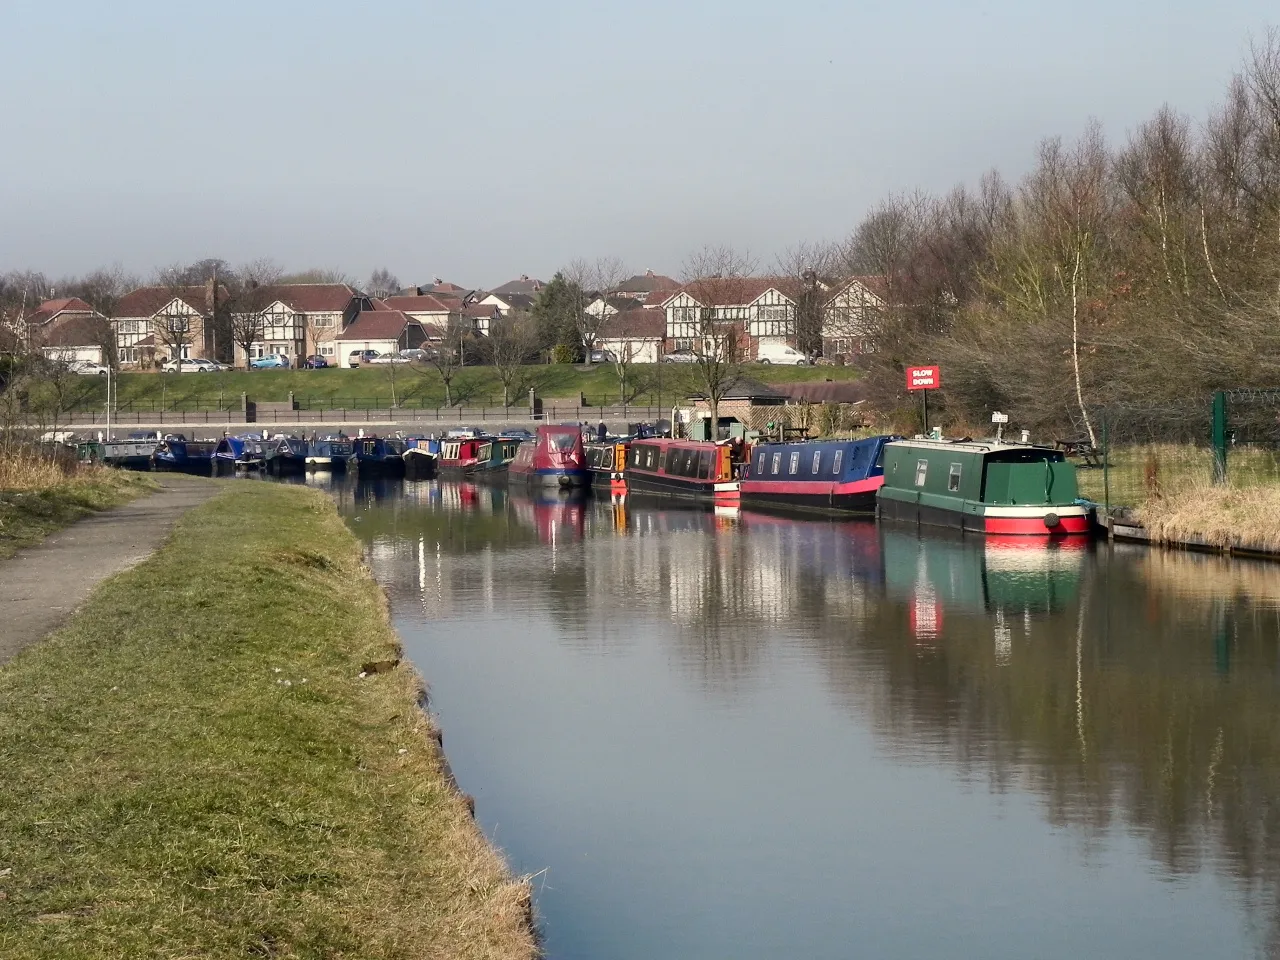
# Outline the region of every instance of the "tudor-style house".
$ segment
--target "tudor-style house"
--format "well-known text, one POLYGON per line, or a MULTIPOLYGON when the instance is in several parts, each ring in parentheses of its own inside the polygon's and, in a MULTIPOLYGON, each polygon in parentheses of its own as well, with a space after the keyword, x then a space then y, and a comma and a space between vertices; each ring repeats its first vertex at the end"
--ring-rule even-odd
MULTIPOLYGON (((362 310, 373 310, 371 300, 346 284, 316 283, 312 284, 281 284, 254 291, 253 305, 264 305, 256 312, 261 320, 246 357, 243 344, 235 344, 236 365, 246 366, 250 360, 273 354, 283 355, 295 363, 308 356, 319 355, 334 365, 340 362, 338 337, 362 310)), ((235 324, 240 330, 253 329, 241 321, 235 324)))
POLYGON ((119 362, 124 367, 148 366, 166 359, 216 358, 220 353, 230 353, 230 344, 218 342, 218 325, 214 322, 217 312, 226 301, 227 291, 220 286, 216 292, 211 282, 202 286, 171 287, 167 286, 149 286, 136 289, 122 297, 116 306, 115 328, 119 362))
POLYGON ((713 329, 737 336, 742 358, 754 361, 762 344, 795 344, 796 318, 795 281, 784 278, 745 278, 710 278, 689 283, 665 298, 662 303, 666 318, 666 336, 672 349, 700 352, 718 349, 708 331, 713 329), (707 327, 705 319, 713 321, 714 328, 707 327))
POLYGON ((851 277, 834 285, 824 306, 821 336, 824 356, 828 358, 842 357, 846 359, 871 350, 876 325, 887 304, 888 293, 885 278, 876 276, 851 277))

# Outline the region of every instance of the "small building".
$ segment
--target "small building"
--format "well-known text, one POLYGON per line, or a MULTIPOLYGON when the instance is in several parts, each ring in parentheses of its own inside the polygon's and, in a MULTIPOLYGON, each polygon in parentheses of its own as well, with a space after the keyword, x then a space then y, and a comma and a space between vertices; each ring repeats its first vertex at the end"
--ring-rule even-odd
POLYGON ((622 298, 626 298, 641 304, 659 303, 680 287, 679 282, 668 276, 657 274, 652 270, 647 270, 644 274, 632 276, 618 286, 613 295, 622 298))
POLYGON ((614 313, 602 321, 596 337, 596 348, 620 358, 625 362, 648 364, 660 363, 664 350, 665 320, 661 313, 651 310, 632 309, 614 313))
POLYGON ((387 309, 362 311, 335 339, 338 354, 337 358, 339 366, 350 367, 350 354, 357 351, 372 350, 382 354, 394 353, 406 349, 419 348, 428 338, 419 321, 410 318, 401 311, 387 309))
MULTIPOLYGON (((748 377, 738 377, 722 392, 717 411, 719 422, 718 436, 722 438, 731 434, 733 423, 741 424, 744 429, 761 429, 770 421, 783 416, 787 397, 774 388, 748 377)), ((692 405, 681 413, 690 435, 698 436, 697 421, 709 419, 710 415, 710 404, 704 391, 688 397, 688 402, 692 405)))

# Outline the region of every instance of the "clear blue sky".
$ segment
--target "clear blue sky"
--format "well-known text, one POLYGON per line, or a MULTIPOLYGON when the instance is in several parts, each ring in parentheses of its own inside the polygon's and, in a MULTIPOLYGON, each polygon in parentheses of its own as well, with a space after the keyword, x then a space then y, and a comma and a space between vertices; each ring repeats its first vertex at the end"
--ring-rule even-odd
POLYGON ((685 255, 706 243, 733 243, 769 259, 796 240, 843 237, 888 190, 945 189, 995 164, 1013 178, 1026 170, 1041 137, 1074 134, 1094 115, 1116 140, 1165 102, 1201 120, 1239 64, 1250 37, 1280 18, 1273 1, 1081 0, 1061 5, 1009 0, 970 3, 654 0, 645 3, 367 0, 232 0, 206 5, 177 0, 0 0, 0 270, 33 267, 54 275, 117 262, 136 272, 211 255, 235 262, 270 255, 289 267, 335 266, 362 277, 381 264, 409 283, 439 275, 465 284, 494 285, 522 272, 546 277, 574 255, 616 254, 635 268, 676 272, 685 255))

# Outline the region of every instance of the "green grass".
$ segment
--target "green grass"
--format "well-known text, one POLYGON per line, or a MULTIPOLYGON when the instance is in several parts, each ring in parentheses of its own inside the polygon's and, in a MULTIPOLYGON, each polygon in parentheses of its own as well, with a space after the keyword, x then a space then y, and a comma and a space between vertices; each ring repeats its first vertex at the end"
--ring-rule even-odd
MULTIPOLYGON (((239 371, 216 374, 123 373, 118 378, 118 402, 120 410, 181 410, 238 408, 242 392, 257 402, 286 401, 291 390, 301 405, 358 408, 389 406, 392 394, 392 375, 385 366, 356 369, 239 371)), ((544 398, 574 398, 585 392, 589 406, 612 405, 620 400, 617 379, 612 365, 598 365, 588 370, 564 364, 523 367, 525 381, 512 398, 513 404, 524 404, 530 385, 544 398)), ((680 383, 692 375, 686 364, 634 365, 630 377, 634 389, 631 404, 657 403, 660 384, 664 404, 672 400, 680 383)), ((394 372, 396 397, 403 406, 430 407, 444 406, 445 390, 435 369, 397 367, 394 372)), ((502 386, 493 367, 468 367, 458 373, 452 384, 455 404, 501 406, 502 386)), ((746 375, 770 383, 831 379, 853 379, 857 372, 851 367, 802 367, 751 365, 746 375)), ((100 409, 105 401, 105 381, 86 378, 75 386, 81 394, 75 407, 85 410, 100 409)))
MULTIPOLYGON (((1113 506, 1141 507, 1156 495, 1170 496, 1187 489, 1201 487, 1212 482, 1214 471, 1213 452, 1209 447, 1171 444, 1156 444, 1114 447, 1108 459, 1108 470, 1080 468, 1077 473, 1081 495, 1100 503, 1109 501, 1113 506)), ((1280 484, 1280 456, 1270 448, 1241 446, 1229 449, 1227 465, 1228 486, 1240 488, 1280 484)))
POLYGON ((74 957, 187 958, 191 957, 462 958, 533 956, 527 883, 513 882, 447 781, 429 723, 415 703, 420 681, 406 666, 360 679, 362 663, 400 656, 381 593, 364 568, 359 546, 323 495, 300 488, 241 482, 190 513, 157 555, 100 587, 70 625, 0 669, 0 955, 9 960, 74 957))
POLYGON ((91 513, 118 506, 155 489, 155 483, 146 475, 97 467, 84 470, 70 477, 59 478, 47 484, 25 485, 24 489, 0 489, 0 559, 8 558, 21 548, 35 545, 51 533, 68 525, 91 513))

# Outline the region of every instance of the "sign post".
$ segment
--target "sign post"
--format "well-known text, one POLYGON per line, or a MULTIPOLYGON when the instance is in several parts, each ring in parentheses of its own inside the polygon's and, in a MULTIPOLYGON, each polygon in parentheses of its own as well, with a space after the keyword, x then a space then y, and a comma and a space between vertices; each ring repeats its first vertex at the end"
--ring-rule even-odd
POLYGON ((927 396, 930 390, 939 389, 941 385, 940 368, 935 366, 927 366, 907 367, 906 372, 906 383, 908 391, 920 391, 922 395, 923 419, 923 432, 926 436, 929 432, 927 396))

